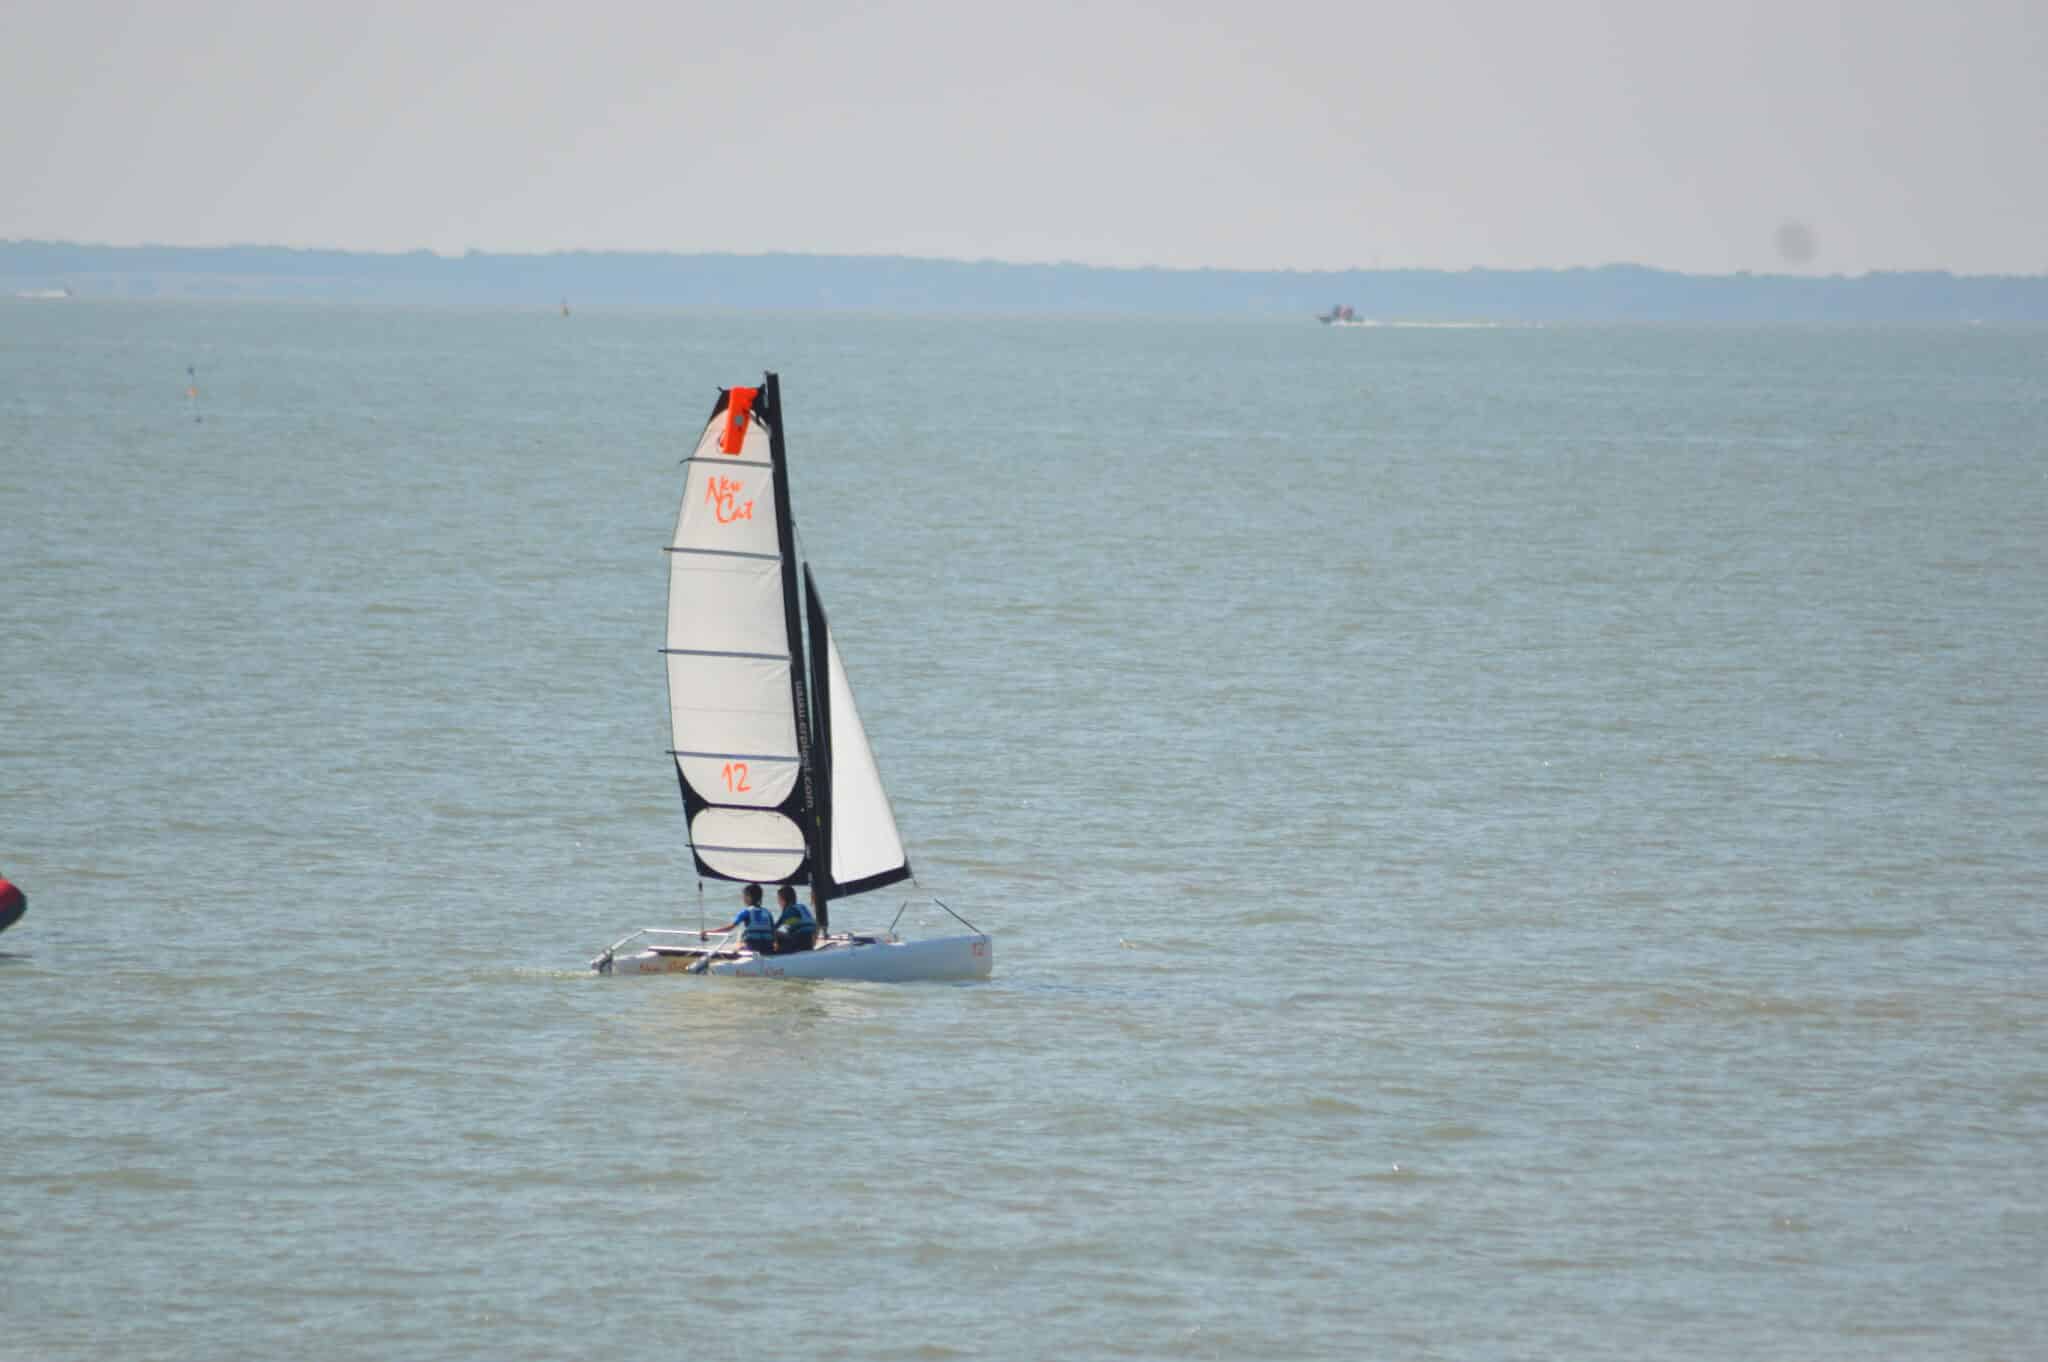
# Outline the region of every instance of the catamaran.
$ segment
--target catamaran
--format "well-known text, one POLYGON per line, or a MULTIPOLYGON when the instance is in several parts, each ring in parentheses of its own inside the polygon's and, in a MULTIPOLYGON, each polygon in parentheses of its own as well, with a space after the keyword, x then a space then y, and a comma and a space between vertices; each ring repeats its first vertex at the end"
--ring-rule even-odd
POLYGON ((910 863, 811 570, 796 551, 778 376, 770 372, 759 387, 722 389, 699 441, 687 460, 684 493, 670 544, 665 657, 674 764, 698 879, 809 886, 818 929, 814 949, 758 954, 731 934, 649 926, 615 942, 590 963, 599 974, 704 972, 735 977, 888 981, 978 979, 992 973, 993 940, 935 898, 970 934, 904 941, 892 930, 867 934, 830 931, 830 902, 911 879, 910 863))

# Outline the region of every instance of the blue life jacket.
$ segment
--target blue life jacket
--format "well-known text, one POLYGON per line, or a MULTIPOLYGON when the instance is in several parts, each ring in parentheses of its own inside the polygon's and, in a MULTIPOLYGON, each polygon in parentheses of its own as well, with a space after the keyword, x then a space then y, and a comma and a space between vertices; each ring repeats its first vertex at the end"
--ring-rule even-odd
POLYGON ((753 905, 743 908, 738 920, 742 928, 744 941, 749 946, 772 945, 775 936, 774 919, 765 907, 753 905))
POLYGON ((815 918, 807 907, 800 902, 791 904, 777 921, 777 935, 785 951, 799 952, 814 949, 817 937, 817 924, 815 918))

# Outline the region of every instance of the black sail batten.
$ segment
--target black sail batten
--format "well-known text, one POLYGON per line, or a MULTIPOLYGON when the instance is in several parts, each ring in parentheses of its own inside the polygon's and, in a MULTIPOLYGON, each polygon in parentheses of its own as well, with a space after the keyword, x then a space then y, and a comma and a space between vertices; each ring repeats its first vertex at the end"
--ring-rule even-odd
POLYGON ((906 863, 893 869, 842 883, 835 883, 835 892, 840 897, 849 897, 910 879, 914 871, 906 863))
MULTIPOLYGON (((812 783, 808 778, 808 687, 799 615, 795 607, 795 556, 786 482, 775 375, 769 374, 738 428, 744 433, 758 425, 769 433, 770 459, 719 458, 708 460, 693 456, 683 462, 687 471, 697 464, 772 470, 777 553, 696 553, 681 545, 670 545, 671 630, 675 618, 676 564, 679 560, 757 562, 765 569, 769 560, 778 558, 782 602, 780 634, 784 652, 664 647, 670 657, 724 658, 775 665, 787 660, 797 749, 792 757, 767 757, 769 763, 796 763, 805 774, 782 799, 772 804, 730 802, 700 793, 685 770, 685 758, 713 756, 678 738, 670 755, 678 781, 695 868, 699 878, 770 883, 806 883, 810 877, 815 830, 812 783), (783 875, 732 873, 708 861, 698 844, 698 817, 710 810, 743 818, 763 814, 779 815, 801 840, 801 845, 751 844, 708 846, 704 849, 795 860, 783 875)), ((718 419, 732 409, 732 390, 721 389, 708 417, 700 451, 718 419)), ((679 721, 674 670, 669 671, 669 694, 672 730, 679 721)), ((686 470, 683 517, 687 519, 694 483, 686 470)), ((728 843, 729 837, 716 835, 706 842, 728 843)))

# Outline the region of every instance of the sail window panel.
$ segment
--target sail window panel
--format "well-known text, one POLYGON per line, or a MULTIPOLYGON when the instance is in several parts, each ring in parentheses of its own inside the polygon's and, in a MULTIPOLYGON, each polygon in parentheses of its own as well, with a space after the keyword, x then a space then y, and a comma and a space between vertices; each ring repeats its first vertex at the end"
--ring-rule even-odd
POLYGON ((737 652, 787 657, 789 647, 779 561, 767 559, 729 558, 671 552, 666 646, 702 652, 737 652))
POLYGON ((691 841, 698 857, 716 874, 734 880, 767 882, 785 879, 797 873, 805 858, 805 841, 798 825, 782 814, 746 809, 708 808, 700 811, 691 821, 691 841))
POLYGON ((777 556, 779 547, 772 469, 719 456, 714 440, 711 453, 687 464, 688 475, 671 547, 686 549, 777 556))
POLYGON ((831 870, 834 883, 849 884, 905 868, 907 858, 893 812, 860 717, 836 642, 827 630, 827 652, 829 683, 832 795, 831 870))
POLYGON ((796 757, 777 758, 744 751, 706 756, 677 756, 677 761, 692 790, 709 802, 758 808, 776 808, 794 791, 801 768, 796 757))
MULTIPOLYGON (((797 757, 797 734, 790 696, 789 663, 742 657, 671 654, 666 658, 673 747, 682 752, 746 754, 794 761, 797 757)), ((710 786, 692 782, 705 798, 720 803, 722 785, 710 786)))

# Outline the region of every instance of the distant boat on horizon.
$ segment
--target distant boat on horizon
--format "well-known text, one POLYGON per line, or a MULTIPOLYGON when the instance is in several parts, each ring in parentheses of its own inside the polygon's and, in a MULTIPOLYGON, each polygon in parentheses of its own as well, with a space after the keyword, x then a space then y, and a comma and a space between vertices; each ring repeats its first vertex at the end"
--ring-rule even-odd
POLYGON ((1329 312, 1316 316, 1319 322, 1326 325, 1356 325, 1361 324, 1353 308, 1347 304, 1334 304, 1329 312))
POLYGON ((14 296, 18 299, 27 300, 64 300, 72 298, 75 294, 67 287, 47 289, 27 290, 17 291, 14 296))

